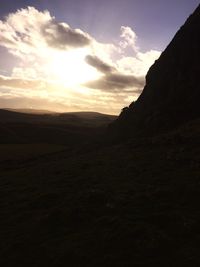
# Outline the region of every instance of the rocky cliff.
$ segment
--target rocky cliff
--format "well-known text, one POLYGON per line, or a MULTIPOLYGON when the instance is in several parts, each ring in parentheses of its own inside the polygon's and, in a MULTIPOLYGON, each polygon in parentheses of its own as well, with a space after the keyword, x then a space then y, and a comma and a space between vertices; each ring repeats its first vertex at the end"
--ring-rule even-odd
POLYGON ((122 113, 111 127, 112 130, 120 135, 128 135, 146 133, 154 133, 175 127, 190 120, 200 117, 200 80, 199 82, 200 74, 200 4, 195 11, 187 20, 177 33, 166 49, 159 58, 149 70, 146 76, 146 85, 142 93, 136 102, 131 104, 128 108, 123 109, 122 113))

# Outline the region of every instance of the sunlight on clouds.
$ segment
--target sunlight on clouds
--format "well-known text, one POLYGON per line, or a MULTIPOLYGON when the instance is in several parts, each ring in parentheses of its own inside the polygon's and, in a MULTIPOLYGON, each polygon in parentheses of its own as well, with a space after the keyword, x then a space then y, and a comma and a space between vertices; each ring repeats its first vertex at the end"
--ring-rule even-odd
POLYGON ((28 67, 26 68, 14 67, 12 71, 12 77, 16 78, 29 79, 36 79, 38 78, 36 70, 33 68, 28 67))
POLYGON ((137 35, 129 26, 122 26, 119 30, 118 42, 112 43, 101 43, 94 39, 90 34, 78 29, 73 29, 65 22, 59 22, 47 11, 42 12, 33 7, 28 7, 9 14, 4 21, 0 21, 0 46, 6 48, 9 53, 13 55, 18 59, 18 63, 13 64, 12 72, 9 77, 4 76, 0 76, 0 94, 2 99, 0 103, 15 105, 12 95, 16 102, 16 106, 20 104, 19 98, 23 106, 31 104, 35 108, 43 102, 44 108, 48 108, 60 111, 93 110, 101 112, 116 114, 120 112, 121 108, 137 98, 144 85, 144 78, 149 68, 160 55, 159 51, 154 50, 142 52, 139 48, 137 35))
POLYGON ((60 82, 67 87, 73 86, 77 86, 92 80, 98 79, 101 75, 98 71, 90 66, 85 62, 85 58, 87 54, 87 50, 83 48, 84 49, 78 49, 65 52, 55 52, 51 60, 51 61, 47 67, 48 72, 49 70, 50 77, 60 82))

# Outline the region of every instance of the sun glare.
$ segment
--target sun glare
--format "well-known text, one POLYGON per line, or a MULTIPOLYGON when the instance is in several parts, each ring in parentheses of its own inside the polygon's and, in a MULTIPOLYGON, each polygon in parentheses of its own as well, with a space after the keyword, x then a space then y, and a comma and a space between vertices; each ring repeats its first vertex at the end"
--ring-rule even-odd
POLYGON ((90 66, 85 62, 85 58, 87 54, 87 50, 83 49, 75 49, 77 50, 73 50, 65 52, 57 52, 54 54, 52 59, 48 66, 49 72, 51 78, 68 87, 80 86, 80 85, 92 80, 98 79, 101 75, 96 69, 90 66))

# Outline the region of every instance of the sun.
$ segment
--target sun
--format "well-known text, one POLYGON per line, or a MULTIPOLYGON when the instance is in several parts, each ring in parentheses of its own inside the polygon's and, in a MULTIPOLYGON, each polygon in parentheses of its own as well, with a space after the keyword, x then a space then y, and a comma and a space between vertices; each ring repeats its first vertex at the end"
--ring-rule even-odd
POLYGON ((87 49, 78 49, 62 52, 64 51, 59 51, 55 53, 48 64, 48 70, 50 77, 50 79, 55 79, 53 80, 57 81, 67 87, 72 87, 79 86, 89 81, 98 79, 101 75, 96 69, 90 66, 86 63, 85 58, 86 57, 88 53, 87 49))

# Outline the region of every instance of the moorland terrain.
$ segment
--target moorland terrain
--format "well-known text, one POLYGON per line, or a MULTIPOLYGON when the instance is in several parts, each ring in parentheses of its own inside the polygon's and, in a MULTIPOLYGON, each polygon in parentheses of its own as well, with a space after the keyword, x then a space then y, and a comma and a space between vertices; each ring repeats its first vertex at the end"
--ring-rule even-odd
POLYGON ((158 267, 185 266, 200 266, 199 252, 200 234, 200 113, 199 99, 200 93, 198 74, 200 70, 198 60, 200 56, 200 6, 181 28, 165 51, 150 69, 147 75, 146 85, 139 99, 123 111, 118 118, 93 113, 69 114, 54 114, 22 111, 0 110, 0 135, 1 141, 0 174, 1 217, 0 238, 0 266, 55 266, 139 266, 158 267))

